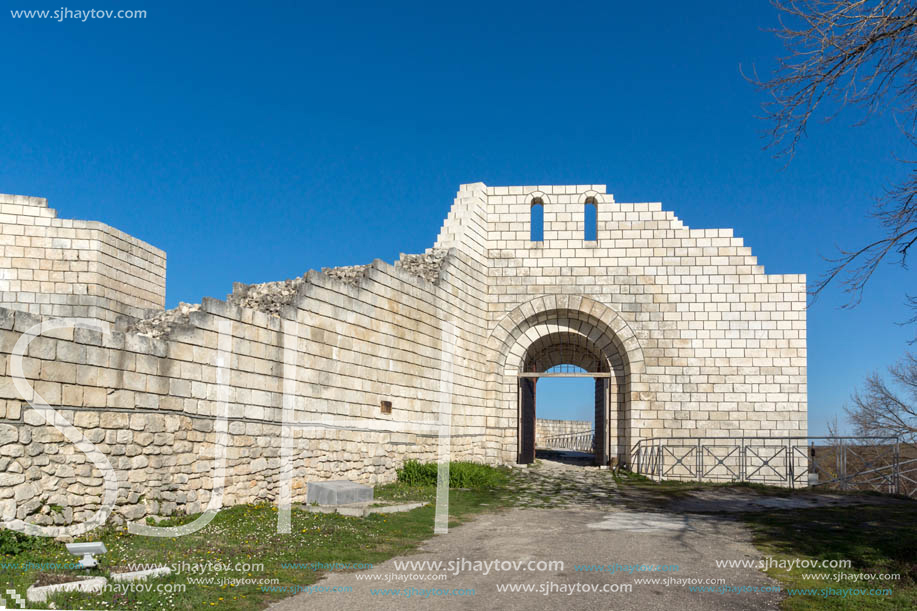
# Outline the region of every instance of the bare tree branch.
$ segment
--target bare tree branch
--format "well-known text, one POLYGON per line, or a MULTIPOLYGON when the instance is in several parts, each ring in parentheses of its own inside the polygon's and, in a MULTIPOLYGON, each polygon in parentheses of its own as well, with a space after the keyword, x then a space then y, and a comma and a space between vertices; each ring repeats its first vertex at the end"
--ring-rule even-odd
POLYGON ((855 391, 851 398, 853 405, 845 408, 848 417, 859 435, 867 436, 874 435, 882 436, 889 435, 897 436, 906 442, 917 442, 917 358, 909 353, 897 363, 889 368, 894 387, 890 385, 876 373, 867 378, 864 389, 855 391), (895 390, 895 386, 907 393, 908 399, 902 398, 901 393, 895 390))
POLYGON ((764 105, 765 115, 772 125, 770 146, 778 148, 778 154, 793 154, 810 121, 821 105, 833 101, 837 107, 827 109, 829 119, 845 106, 860 106, 868 114, 878 111, 886 101, 913 119, 917 108, 917 69, 915 65, 917 6, 905 0, 882 0, 870 2, 863 0, 774 0, 773 4, 780 13, 780 27, 772 30, 784 43, 789 55, 779 59, 773 78, 764 81, 754 77, 751 81, 772 96, 764 105))
MULTIPOLYGON (((905 139, 917 146, 917 4, 912 0, 772 0, 779 13, 780 26, 772 30, 784 43, 788 54, 780 59, 771 79, 763 80, 754 75, 748 79, 770 96, 763 107, 771 126, 768 146, 775 149, 777 156, 792 158, 812 119, 820 112, 829 120, 846 107, 858 108, 863 114, 858 123, 863 123, 874 113, 887 110, 906 119, 898 122, 905 139)), ((880 264, 889 257, 906 268, 908 256, 917 240, 917 169, 911 164, 909 179, 888 190, 873 206, 872 214, 882 228, 884 236, 856 249, 839 249, 839 256, 828 260, 831 268, 808 289, 813 300, 830 284, 840 277, 850 298, 845 307, 853 307, 861 301, 864 289, 880 264)), ((916 309, 913 321, 917 321, 917 300, 909 300, 916 309)))

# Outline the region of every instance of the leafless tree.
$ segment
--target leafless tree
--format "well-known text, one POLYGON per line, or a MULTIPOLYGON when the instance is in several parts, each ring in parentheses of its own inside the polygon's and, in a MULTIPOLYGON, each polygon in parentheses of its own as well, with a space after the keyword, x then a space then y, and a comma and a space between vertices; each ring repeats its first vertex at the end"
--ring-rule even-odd
MULTIPOLYGON (((886 111, 894 114, 905 138, 917 146, 917 3, 913 0, 772 0, 780 15, 780 26, 773 30, 784 43, 789 55, 780 58, 771 78, 763 81, 755 75, 750 79, 770 96, 763 109, 770 124, 770 145, 779 156, 792 157, 813 118, 820 116, 830 119, 847 106, 859 111, 858 123, 865 122, 873 113, 886 111)), ((882 237, 853 249, 841 249, 824 275, 808 288, 813 300, 825 287, 840 276, 849 299, 845 307, 855 306, 861 299, 864 288, 881 262, 890 256, 905 267, 910 249, 917 240, 917 165, 904 161, 910 178, 889 188, 877 200, 871 212, 882 228, 882 237)), ((910 304, 917 309, 917 298, 909 298, 910 304)))
POLYGON ((840 444, 839 439, 843 436, 841 430, 837 415, 835 415, 832 420, 831 420, 826 423, 827 427, 827 435, 828 439, 827 443, 834 447, 838 446, 840 444))
POLYGON ((904 442, 917 443, 917 358, 908 352, 899 362, 888 368, 893 381, 891 385, 876 373, 869 376, 863 389, 855 392, 852 397, 852 405, 846 408, 847 415, 859 435, 898 436, 904 442))

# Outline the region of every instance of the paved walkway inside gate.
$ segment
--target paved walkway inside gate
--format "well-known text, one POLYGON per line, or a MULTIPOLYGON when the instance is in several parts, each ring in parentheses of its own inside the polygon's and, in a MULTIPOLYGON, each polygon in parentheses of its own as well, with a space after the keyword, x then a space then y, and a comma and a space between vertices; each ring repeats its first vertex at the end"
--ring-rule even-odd
POLYGON ((609 472, 542 458, 535 467, 524 469, 519 478, 519 508, 482 516, 429 540, 415 553, 386 561, 367 571, 329 574, 316 585, 350 590, 298 594, 271 607, 275 611, 330 608, 341 611, 437 609, 574 610, 614 609, 648 611, 671 610, 777 609, 782 594, 752 590, 778 585, 755 568, 717 568, 716 561, 759 559, 746 528, 726 514, 708 514, 663 510, 649 499, 630 496, 616 485, 609 472), (721 578, 738 593, 692 592, 683 584, 721 578), (668 571, 646 571, 652 566, 668 566, 668 571), (521 563, 518 569, 505 562, 521 563))

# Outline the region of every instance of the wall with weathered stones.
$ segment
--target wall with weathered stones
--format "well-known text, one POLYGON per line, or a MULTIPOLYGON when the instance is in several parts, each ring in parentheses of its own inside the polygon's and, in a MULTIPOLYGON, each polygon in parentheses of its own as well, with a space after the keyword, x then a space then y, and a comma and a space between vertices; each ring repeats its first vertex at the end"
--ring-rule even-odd
MULTIPOLYGON (((485 338, 479 321, 484 320, 483 267, 465 252, 437 251, 424 255, 406 255, 394 266, 379 261, 357 268, 337 268, 285 282, 235 286, 227 301, 210 299, 147 318, 120 317, 109 334, 82 329, 55 331, 32 341, 23 363, 27 382, 109 458, 119 478, 118 519, 136 519, 146 515, 197 511, 207 504, 213 485, 216 416, 220 413, 217 359, 220 323, 232 323, 232 336, 226 401, 229 437, 225 504, 278 498, 284 390, 292 397, 292 452, 294 501, 305 499, 305 482, 332 478, 374 483, 393 480, 395 468, 408 459, 431 460, 437 455, 439 411, 451 409, 451 450, 457 459, 499 461, 499 445, 486 439, 487 414, 481 384, 485 338), (392 402, 391 414, 381 413, 381 401, 392 402)), ((12 381, 10 353, 22 334, 43 319, 21 312, 0 309, 0 417, 0 475, 0 505, 4 518, 18 517, 41 523, 80 521, 96 510, 102 494, 101 473, 67 440, 30 410, 12 381)))
MULTIPOLYGON (((452 449, 457 458, 486 459, 484 392, 474 386, 479 373, 463 363, 480 360, 480 333, 460 322, 461 296, 455 291, 448 300, 424 280, 379 261, 370 266, 358 285, 349 285, 325 274, 310 273, 294 302, 284 308, 283 318, 209 299, 159 338, 116 330, 109 334, 81 329, 60 331, 33 340, 24 360, 25 376, 38 394, 55 407, 110 459, 121 480, 118 515, 131 520, 145 515, 198 510, 208 501, 213 482, 214 421, 219 412, 217 377, 218 328, 221 321, 233 324, 227 400, 230 439, 225 504, 278 497, 284 377, 291 380, 293 423, 316 422, 316 428, 293 427, 294 500, 304 500, 304 482, 338 477, 371 483, 393 480, 394 468, 407 459, 433 460, 437 446, 437 429, 418 431, 399 422, 436 424, 447 397, 442 394, 443 319, 455 318, 456 348, 453 352, 452 449), (392 414, 381 414, 380 401, 392 401, 392 414), (284 348, 294 355, 284 361, 284 348)), ((0 420, 0 451, 3 482, 0 500, 6 518, 31 516, 40 523, 84 518, 96 509, 102 490, 101 474, 58 433, 23 404, 24 397, 12 386, 9 356, 3 356, 4 374, 0 390, 5 412, 0 420), (39 514, 52 506, 67 508, 61 515, 39 514)), ((9 355, 20 335, 40 320, 24 313, 0 309, 0 354, 9 355)), ((441 273, 452 274, 451 263, 441 273)))
POLYGON ((516 461, 519 435, 518 373, 528 365, 544 368, 570 360, 609 371, 613 450, 625 457, 641 438, 677 435, 806 434, 804 277, 766 275, 747 248, 727 230, 691 230, 657 204, 619 204, 598 185, 554 187, 490 187, 477 183, 462 186, 433 248, 422 255, 402 255, 399 261, 310 272, 301 278, 258 285, 236 284, 226 301, 209 299, 150 316, 137 311, 163 301, 165 254, 126 237, 113 246, 106 236, 124 236, 100 224, 57 219, 40 199, 3 196, 2 241, 7 285, 0 320, 0 513, 42 523, 79 521, 95 510, 101 498, 101 475, 72 444, 30 412, 10 376, 12 348, 26 330, 43 320, 78 314, 116 323, 108 334, 83 329, 54 331, 33 341, 23 362, 27 382, 109 458, 119 477, 118 519, 200 510, 213 490, 216 418, 225 398, 229 437, 225 504, 278 497, 285 392, 292 415, 294 500, 305 499, 305 482, 336 477, 371 483, 393 480, 395 468, 408 458, 434 459, 440 410, 451 407, 452 458, 507 463, 516 461), (229 322, 232 329, 225 396, 218 383, 219 328, 229 322), (545 202, 544 241, 529 241, 529 208, 535 196, 545 202), (23 284, 28 274, 49 267, 65 267, 61 287, 23 284), (593 197, 598 207, 598 240, 583 241, 583 203, 593 197), (28 300, 46 294, 50 310, 28 300), (122 291, 111 280, 132 274, 122 291), (380 410, 381 401, 392 402, 392 414, 380 410), (96 298, 91 306, 67 296, 96 298), (125 267, 109 260, 124 255, 125 267))
POLYGON ((163 309, 165 302, 165 279, 166 257, 163 251, 99 222, 59 219, 55 210, 48 208, 47 199, 0 194, 0 306, 47 316, 89 317, 113 322, 118 315, 143 317, 148 309, 163 309))

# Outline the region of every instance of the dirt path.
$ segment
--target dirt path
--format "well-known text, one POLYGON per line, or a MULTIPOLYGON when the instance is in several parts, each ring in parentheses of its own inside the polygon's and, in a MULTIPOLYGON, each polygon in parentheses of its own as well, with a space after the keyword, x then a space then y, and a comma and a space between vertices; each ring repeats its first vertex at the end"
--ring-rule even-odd
POLYGON ((660 610, 777 609, 781 594, 748 590, 778 585, 755 568, 716 568, 716 560, 748 560, 760 557, 750 542, 748 530, 727 515, 708 515, 663 511, 625 497, 607 472, 544 462, 524 475, 519 490, 521 508, 483 516, 426 542, 416 554, 392 559, 367 571, 329 574, 314 587, 325 591, 302 592, 271 607, 274 611, 329 608, 341 611, 398 610, 421 608, 533 610, 550 609, 605 609, 645 611, 660 610), (665 579, 704 585, 706 579, 723 579, 722 585, 745 592, 690 592, 688 585, 664 584, 665 579), (598 565, 609 568, 615 565, 643 565, 643 569, 577 571, 576 565, 598 565), (519 570, 501 570, 503 561, 522 562, 519 570), (645 571, 655 565, 678 566, 665 571, 645 571), (443 562, 439 569, 424 565, 403 563, 443 562), (557 562, 552 566, 528 565, 529 561, 557 562), (502 563, 488 570, 479 563, 502 563), (657 583, 641 582, 657 578, 657 583))

